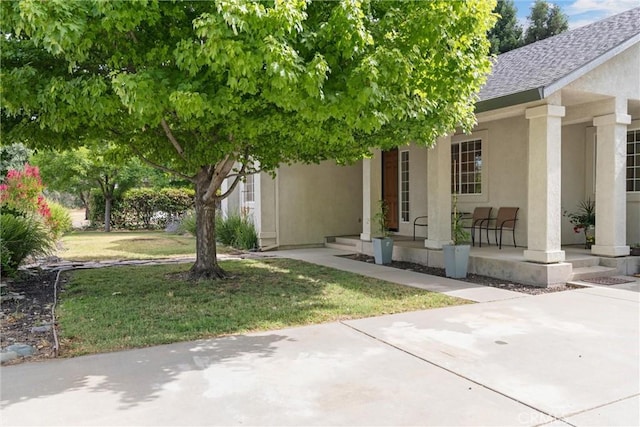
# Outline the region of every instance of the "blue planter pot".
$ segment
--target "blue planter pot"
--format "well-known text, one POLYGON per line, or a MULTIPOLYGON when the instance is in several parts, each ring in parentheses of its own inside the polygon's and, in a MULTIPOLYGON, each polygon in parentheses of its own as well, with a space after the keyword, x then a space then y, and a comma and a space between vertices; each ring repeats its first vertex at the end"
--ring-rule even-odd
POLYGON ((374 251, 374 258, 376 264, 387 264, 391 263, 392 259, 393 249, 393 240, 390 238, 373 238, 372 240, 374 251))
POLYGON ((470 245, 443 245, 443 252, 445 268, 445 275, 450 278, 465 278, 467 275, 470 249, 470 245))

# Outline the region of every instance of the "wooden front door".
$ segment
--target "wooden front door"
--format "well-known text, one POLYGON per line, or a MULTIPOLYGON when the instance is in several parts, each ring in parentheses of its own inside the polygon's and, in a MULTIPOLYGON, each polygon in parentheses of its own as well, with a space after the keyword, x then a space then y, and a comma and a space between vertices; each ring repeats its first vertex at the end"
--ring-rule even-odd
POLYGON ((387 215, 387 226, 390 230, 397 231, 399 226, 399 202, 398 191, 399 187, 398 176, 398 148, 382 152, 382 196, 388 208, 387 215))

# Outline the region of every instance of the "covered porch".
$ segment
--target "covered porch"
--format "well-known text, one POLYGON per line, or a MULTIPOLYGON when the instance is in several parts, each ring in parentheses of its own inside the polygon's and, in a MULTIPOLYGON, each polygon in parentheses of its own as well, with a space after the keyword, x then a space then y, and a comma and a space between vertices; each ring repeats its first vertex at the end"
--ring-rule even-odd
MULTIPOLYGON (((614 258, 595 255, 583 245, 572 245, 562 246, 566 260, 551 265, 532 262, 526 259, 522 248, 506 244, 500 249, 496 246, 483 243, 483 247, 475 246, 471 247, 469 266, 469 273, 482 275, 537 286, 545 286, 588 278, 618 275, 631 275, 640 270, 640 257, 636 256, 618 257, 614 258)), ((423 239, 413 240, 412 236, 396 234, 392 236, 394 243, 393 260, 411 262, 439 268, 444 268, 442 251, 426 248, 423 239)), ((325 246, 354 253, 373 255, 372 242, 361 240, 360 235, 327 237, 325 246)))

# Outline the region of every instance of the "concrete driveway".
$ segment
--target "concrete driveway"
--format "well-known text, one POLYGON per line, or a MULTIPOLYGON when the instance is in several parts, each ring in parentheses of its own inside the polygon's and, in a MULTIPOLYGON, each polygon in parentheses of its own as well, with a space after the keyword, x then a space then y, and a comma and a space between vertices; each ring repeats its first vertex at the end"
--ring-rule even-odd
POLYGON ((636 426, 640 424, 640 378, 639 365, 640 289, 638 283, 608 287, 596 287, 536 296, 527 296, 461 306, 163 346, 70 359, 1 367, 1 425, 433 425, 531 426, 546 424, 556 426, 636 426))

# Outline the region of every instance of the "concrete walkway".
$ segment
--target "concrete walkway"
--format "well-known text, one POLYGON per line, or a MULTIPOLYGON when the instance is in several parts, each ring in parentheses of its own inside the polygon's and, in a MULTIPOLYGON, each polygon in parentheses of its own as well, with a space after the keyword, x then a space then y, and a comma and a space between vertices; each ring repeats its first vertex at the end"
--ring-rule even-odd
MULTIPOLYGON (((535 296, 477 296, 490 302, 193 342, 70 359, 1 367, 1 425, 464 425, 636 426, 640 424, 640 297, 640 286, 636 284, 596 287, 535 296)), ((422 287, 437 286, 446 292, 482 293, 468 284, 436 278, 418 278, 397 270, 347 260, 324 258, 346 269, 364 269, 365 274, 422 287)), ((311 250, 280 254, 319 262, 330 252, 311 250)))

